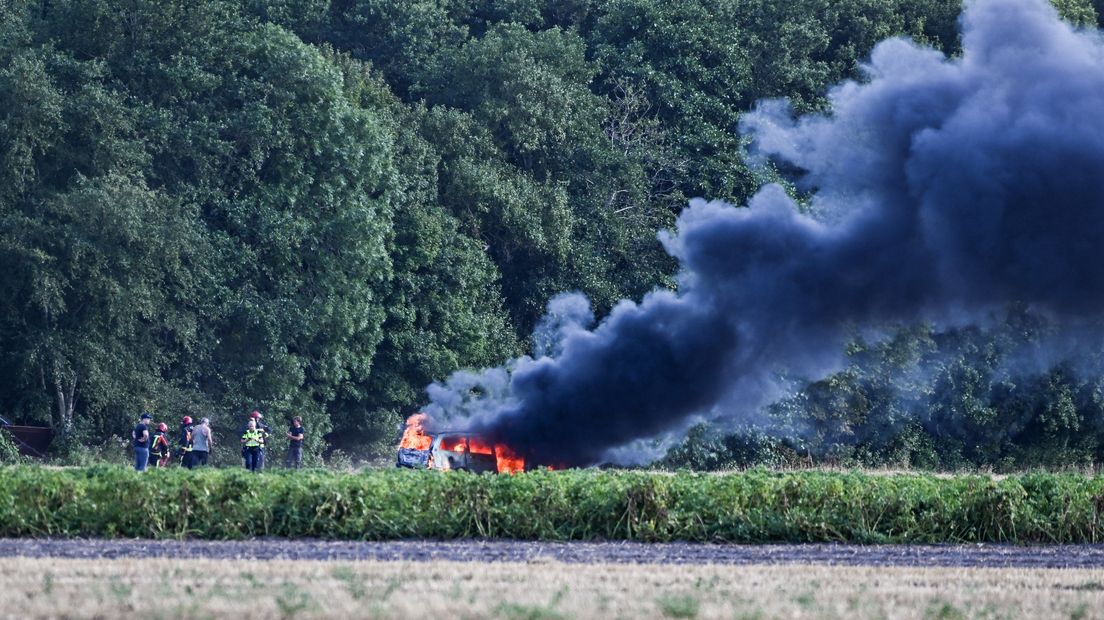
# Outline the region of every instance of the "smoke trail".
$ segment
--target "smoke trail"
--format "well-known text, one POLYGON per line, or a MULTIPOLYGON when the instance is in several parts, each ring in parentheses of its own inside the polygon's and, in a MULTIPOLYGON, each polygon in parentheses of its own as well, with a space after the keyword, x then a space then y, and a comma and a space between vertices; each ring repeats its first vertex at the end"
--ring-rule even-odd
MULTIPOLYGON (((762 154, 790 161, 806 172, 803 182, 814 195, 807 215, 778 186, 765 186, 743 209, 717 202, 693 201, 679 218, 675 234, 661 234, 661 242, 682 265, 678 292, 654 291, 638 304, 623 300, 598 327, 562 329, 553 357, 515 361, 503 390, 471 413, 470 425, 523 449, 540 461, 580 464, 595 462, 609 449, 676 429, 691 415, 736 415, 754 410, 768 399, 778 371, 816 378, 838 368, 848 330, 922 319, 951 324, 968 323, 1013 300, 1062 320, 1080 320, 1104 309, 1104 262, 1097 257, 1104 232, 1104 47, 1097 33, 1074 31, 1044 0, 978 0, 963 15, 963 56, 952 59, 903 39, 886 40, 873 51, 864 82, 847 82, 831 90, 832 114, 793 119, 783 102, 766 102, 746 118, 745 126, 762 154)), ((447 388, 436 386, 432 401, 447 411, 447 388)))

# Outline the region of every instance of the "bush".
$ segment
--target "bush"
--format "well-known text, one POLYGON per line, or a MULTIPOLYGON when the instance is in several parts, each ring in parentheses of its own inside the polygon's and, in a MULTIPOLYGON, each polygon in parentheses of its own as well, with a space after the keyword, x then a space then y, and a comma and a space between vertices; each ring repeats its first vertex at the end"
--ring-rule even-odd
POLYGON ((17 447, 7 432, 0 430, 0 464, 16 464, 24 462, 24 458, 20 453, 17 447))
POLYGON ((239 470, 155 470, 143 474, 113 466, 58 470, 23 466, 5 468, 0 477, 0 537, 38 536, 238 539, 259 536, 379 540, 414 538, 504 538, 538 540, 606 540, 736 542, 956 543, 960 542, 1071 543, 1099 542, 1104 531, 1104 478, 1069 474, 1032 474, 998 479, 975 475, 944 478, 909 474, 887 476, 825 472, 775 473, 759 470, 727 475, 582 470, 503 476, 399 470, 345 474, 316 470, 254 474, 239 470))
POLYGON ((87 433, 75 432, 69 435, 58 438, 50 447, 49 463, 54 465, 83 467, 108 464, 115 465, 133 464, 133 451, 131 438, 113 434, 105 439, 92 440, 87 433))

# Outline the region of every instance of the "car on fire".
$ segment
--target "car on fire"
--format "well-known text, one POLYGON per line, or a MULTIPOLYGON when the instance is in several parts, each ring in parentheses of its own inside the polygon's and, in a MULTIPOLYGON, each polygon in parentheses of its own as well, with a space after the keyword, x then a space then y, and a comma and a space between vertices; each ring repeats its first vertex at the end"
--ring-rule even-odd
POLYGON ((467 471, 475 473, 513 473, 525 470, 525 461, 505 445, 491 442, 475 433, 460 431, 428 431, 428 418, 423 414, 418 414, 409 418, 404 428, 398 449, 396 465, 400 467, 446 471, 467 471))
POLYGON ((433 435, 430 447, 426 450, 420 451, 408 448, 399 450, 399 466, 443 470, 468 471, 475 473, 497 472, 498 468, 494 447, 477 437, 461 432, 442 432, 433 435))

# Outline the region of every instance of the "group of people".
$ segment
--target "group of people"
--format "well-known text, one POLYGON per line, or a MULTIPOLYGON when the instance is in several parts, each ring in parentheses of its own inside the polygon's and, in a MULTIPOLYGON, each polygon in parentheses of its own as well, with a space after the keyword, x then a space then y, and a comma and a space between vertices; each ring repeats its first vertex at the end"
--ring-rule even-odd
MULTIPOLYGON (((190 469, 207 465, 209 456, 214 444, 209 418, 202 418, 196 425, 190 416, 183 416, 174 451, 168 436, 168 425, 163 422, 153 426, 151 414, 144 412, 132 432, 135 470, 144 471, 149 467, 164 467, 170 465, 174 458, 178 459, 180 466, 190 469)), ((238 431, 240 438, 242 459, 246 469, 256 472, 263 469, 266 442, 272 434, 272 428, 263 422, 263 415, 254 409, 246 422, 238 431)), ((299 416, 292 418, 292 424, 286 434, 289 445, 284 467, 299 469, 302 465, 302 443, 306 432, 299 416)))

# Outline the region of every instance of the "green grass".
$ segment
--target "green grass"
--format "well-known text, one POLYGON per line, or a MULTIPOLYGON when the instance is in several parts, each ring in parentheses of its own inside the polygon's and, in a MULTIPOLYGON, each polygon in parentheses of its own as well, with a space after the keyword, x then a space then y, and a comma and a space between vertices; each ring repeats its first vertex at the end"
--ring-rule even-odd
POLYGON ((343 474, 328 471, 276 472, 256 475, 240 470, 161 470, 140 474, 117 466, 62 470, 20 466, 0 469, 0 536, 204 538, 229 539, 263 536, 371 539, 490 537, 553 540, 611 540, 733 542, 885 542, 934 543, 957 542, 1100 542, 1104 535, 1104 477, 1073 474, 1030 474, 997 479, 979 475, 943 477, 915 474, 881 475, 841 472, 751 472, 723 475, 598 471, 535 472, 514 477, 401 470, 343 474))

